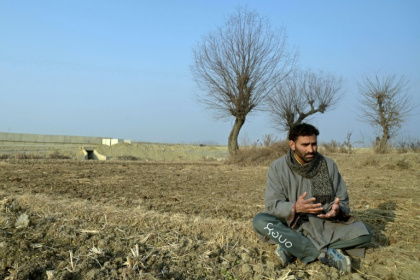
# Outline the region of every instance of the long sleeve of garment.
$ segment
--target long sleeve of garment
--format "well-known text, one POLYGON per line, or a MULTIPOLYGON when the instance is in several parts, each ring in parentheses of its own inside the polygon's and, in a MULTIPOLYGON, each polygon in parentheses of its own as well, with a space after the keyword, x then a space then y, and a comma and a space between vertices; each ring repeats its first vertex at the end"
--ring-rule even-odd
POLYGON ((266 185, 265 198, 266 211, 270 214, 277 217, 285 219, 289 219, 292 214, 293 210, 293 203, 296 201, 292 198, 290 201, 290 192, 292 188, 290 186, 291 184, 296 185, 288 180, 288 176, 284 176, 285 174, 283 158, 281 158, 273 163, 270 167, 268 172, 266 185))
MULTIPOLYGON (((266 211, 274 216, 285 219, 289 219, 293 214, 293 206, 299 196, 305 192, 307 192, 306 200, 312 196, 312 192, 310 180, 303 177, 291 171, 284 157, 282 157, 274 162, 270 167, 268 172, 266 185, 265 198, 266 211)), ((347 192, 347 186, 339 172, 336 163, 329 158, 325 158, 327 163, 328 171, 333 188, 334 196, 340 198, 340 209, 348 215, 350 213, 348 193, 347 192)), ((325 213, 330 210, 334 200, 330 201, 332 202, 323 205, 325 213)))
MULTIPOLYGON (((340 210, 347 215, 351 214, 350 213, 349 199, 347 190, 347 186, 341 175, 338 170, 337 164, 335 162, 328 158, 326 158, 329 175, 334 189, 336 199, 337 198, 339 198, 340 202, 340 210)), ((328 204, 329 205, 324 205, 324 211, 327 212, 330 210, 332 205, 333 205, 334 201, 333 201, 328 204)))

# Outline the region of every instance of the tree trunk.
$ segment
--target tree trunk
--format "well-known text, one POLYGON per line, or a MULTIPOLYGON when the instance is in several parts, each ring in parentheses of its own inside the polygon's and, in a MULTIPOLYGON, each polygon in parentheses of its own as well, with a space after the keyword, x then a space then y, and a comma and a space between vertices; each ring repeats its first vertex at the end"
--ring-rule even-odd
POLYGON ((389 133, 387 129, 384 129, 383 134, 380 141, 379 148, 379 153, 385 153, 387 149, 387 142, 389 138, 390 138, 389 133))
POLYGON ((245 122, 245 118, 240 118, 236 117, 234 125, 230 133, 228 140, 228 151, 230 156, 232 156, 236 154, 239 149, 238 142, 238 137, 240 130, 245 122))

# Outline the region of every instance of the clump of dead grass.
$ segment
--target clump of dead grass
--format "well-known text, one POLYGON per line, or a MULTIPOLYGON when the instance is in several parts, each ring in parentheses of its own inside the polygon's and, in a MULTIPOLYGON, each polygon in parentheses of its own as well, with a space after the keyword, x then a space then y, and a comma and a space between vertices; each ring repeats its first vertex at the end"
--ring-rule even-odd
POLYGON ((362 166, 372 166, 372 167, 380 165, 379 164, 379 160, 375 157, 367 157, 363 163, 362 161, 362 166))
POLYGON ((251 146, 241 148, 235 155, 229 157, 224 163, 231 164, 236 164, 242 166, 266 166, 270 165, 273 161, 286 154, 289 148, 289 144, 288 141, 281 141, 272 143, 257 145, 255 144, 251 146))
POLYGON ((420 151, 420 140, 412 139, 403 139, 396 144, 397 152, 400 153, 410 153, 408 152, 419 153, 420 151))
POLYGON ((117 156, 116 158, 117 160, 126 161, 138 161, 139 159, 140 158, 130 155, 124 155, 122 156, 117 156))
POLYGON ((0 159, 14 159, 18 160, 33 159, 43 159, 46 157, 40 154, 30 153, 14 153, 12 154, 2 154, 0 155, 0 159))
POLYGON ((340 144, 338 141, 332 140, 329 142, 323 143, 321 146, 321 150, 322 148, 323 152, 330 153, 349 153, 344 144, 340 144))
POLYGON ((68 156, 63 154, 58 150, 54 150, 53 152, 48 155, 48 158, 53 159, 69 159, 72 158, 68 156))

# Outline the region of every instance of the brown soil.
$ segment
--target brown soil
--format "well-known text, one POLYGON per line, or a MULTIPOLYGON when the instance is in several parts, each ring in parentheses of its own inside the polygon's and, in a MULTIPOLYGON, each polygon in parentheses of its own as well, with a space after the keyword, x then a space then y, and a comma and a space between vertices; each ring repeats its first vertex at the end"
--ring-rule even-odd
POLYGON ((306 265, 298 261, 282 269, 273 252, 273 245, 263 244, 256 237, 251 224, 254 215, 264 209, 264 189, 267 167, 242 167, 215 162, 166 163, 129 161, 12 160, 0 161, 0 279, 417 279, 420 271, 420 245, 418 241, 420 222, 419 184, 420 180, 420 156, 416 154, 395 155, 337 154, 331 156, 337 163, 348 186, 354 216, 372 227, 374 239, 364 259, 354 258, 352 275, 342 275, 335 269, 316 262, 306 265))

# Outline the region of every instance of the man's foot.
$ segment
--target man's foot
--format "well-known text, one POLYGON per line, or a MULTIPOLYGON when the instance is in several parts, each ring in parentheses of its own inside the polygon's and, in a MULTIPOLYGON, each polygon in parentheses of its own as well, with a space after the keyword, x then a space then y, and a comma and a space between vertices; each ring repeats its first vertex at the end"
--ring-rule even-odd
POLYGON ((351 260, 349 256, 344 255, 342 251, 338 249, 328 249, 326 254, 324 253, 318 258, 320 259, 321 263, 337 268, 341 273, 342 271, 345 275, 351 272, 351 260))
POLYGON ((281 245, 277 245, 277 247, 275 251, 275 254, 279 257, 280 261, 282 267, 285 267, 291 263, 295 258, 295 257, 286 250, 281 247, 279 246, 281 245))

